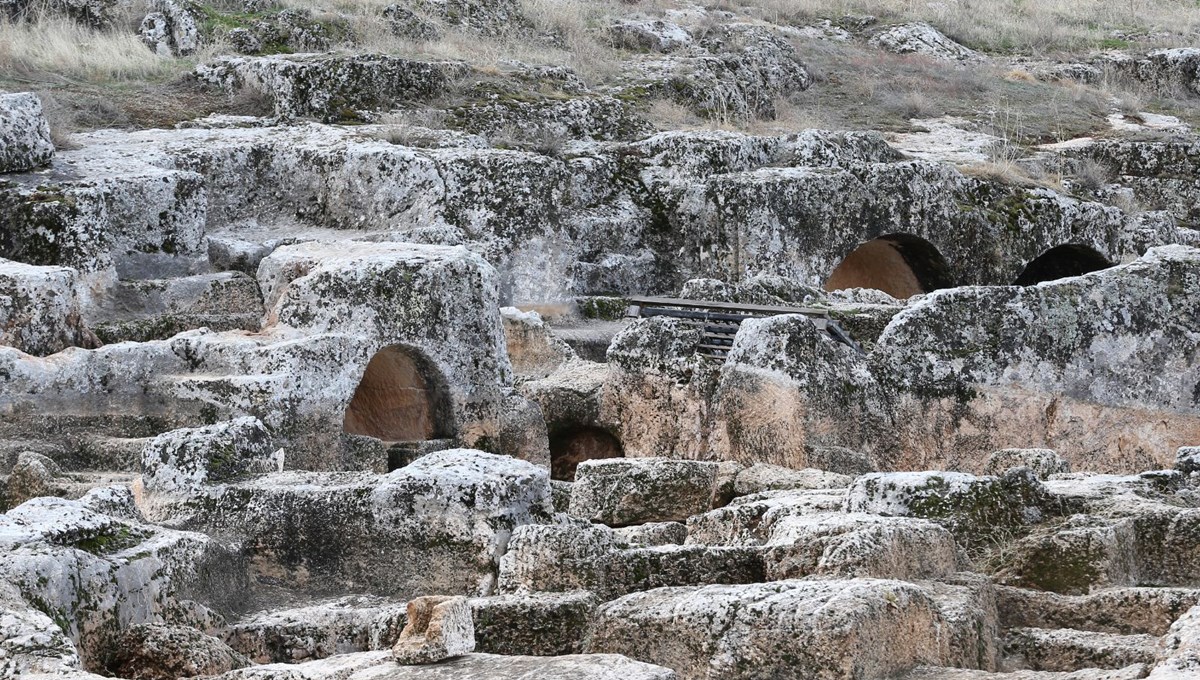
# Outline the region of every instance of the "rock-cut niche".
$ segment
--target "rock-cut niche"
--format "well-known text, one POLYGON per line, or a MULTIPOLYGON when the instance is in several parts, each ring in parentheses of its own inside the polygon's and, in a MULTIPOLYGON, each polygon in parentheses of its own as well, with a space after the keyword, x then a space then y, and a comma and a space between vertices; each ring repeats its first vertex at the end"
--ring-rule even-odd
POLYGON ((383 348, 372 357, 345 413, 343 426, 344 432, 374 437, 389 442, 418 441, 453 437, 452 412, 445 379, 430 360, 414 349, 394 345, 383 348))
POLYGON ((1030 262, 1014 282, 1014 285, 1027 286, 1042 282, 1080 275, 1108 268, 1114 264, 1098 251, 1086 245, 1066 244, 1049 249, 1030 262))
POLYGON ((923 238, 908 234, 888 234, 863 243, 850 253, 834 270, 825 284, 825 290, 832 291, 853 288, 867 288, 880 290, 898 299, 905 299, 915 295, 953 286, 953 282, 947 262, 935 246, 923 238))
POLYGON ((583 425, 573 425, 559 428, 551 432, 549 442, 551 458, 551 479, 574 482, 577 465, 585 460, 624 457, 623 448, 618 438, 609 432, 599 427, 583 425))

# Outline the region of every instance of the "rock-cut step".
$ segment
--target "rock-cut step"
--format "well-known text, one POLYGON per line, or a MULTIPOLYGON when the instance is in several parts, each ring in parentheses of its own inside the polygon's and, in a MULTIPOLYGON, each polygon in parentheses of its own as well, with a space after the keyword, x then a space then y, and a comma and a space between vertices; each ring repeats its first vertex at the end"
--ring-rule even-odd
POLYGON ((1126 635, 1069 629, 1013 628, 1007 631, 1005 639, 1005 653, 1010 666, 1034 670, 1068 672, 1080 669, 1119 669, 1138 664, 1154 664, 1158 638, 1144 634, 1126 635))

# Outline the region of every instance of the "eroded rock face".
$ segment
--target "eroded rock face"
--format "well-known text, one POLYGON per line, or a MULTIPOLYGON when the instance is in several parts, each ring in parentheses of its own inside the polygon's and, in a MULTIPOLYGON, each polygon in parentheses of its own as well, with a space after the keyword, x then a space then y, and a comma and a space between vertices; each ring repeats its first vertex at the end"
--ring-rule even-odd
POLYGON ((44 116, 40 99, 32 93, 0 94, 0 173, 28 171, 49 164, 54 154, 54 145, 51 140, 49 126, 44 116))
POLYGON ((193 628, 155 624, 142 624, 125 630, 118 643, 115 657, 108 667, 116 676, 133 680, 165 680, 216 675, 249 665, 249 661, 220 640, 193 628))
POLYGON ((871 465, 885 469, 943 468, 982 471, 990 453, 1005 447, 1053 447, 1072 468, 1119 472, 1168 467, 1174 462, 1169 453, 1200 436, 1193 397, 1198 380, 1188 333, 1179 321, 1197 316, 1191 305, 1197 250, 1183 246, 1163 246, 1126 265, 1029 287, 965 287, 930 293, 893 316, 873 347, 866 355, 831 340, 801 315, 784 315, 743 323, 724 364, 715 366, 695 353, 700 333, 673 319, 654 318, 636 321, 613 340, 603 398, 602 419, 617 426, 628 451, 643 455, 707 458, 714 456, 800 468, 810 466, 808 451, 836 445, 865 453, 871 465), (1161 418, 1167 425, 1152 428, 1145 423, 1161 418))

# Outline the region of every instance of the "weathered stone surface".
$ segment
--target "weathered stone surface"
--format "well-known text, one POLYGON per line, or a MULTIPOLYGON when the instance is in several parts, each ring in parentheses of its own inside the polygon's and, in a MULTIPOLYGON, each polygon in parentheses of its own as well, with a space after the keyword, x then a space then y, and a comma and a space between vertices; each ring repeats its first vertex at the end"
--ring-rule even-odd
POLYGON ((1001 586, 996 588, 999 613, 1003 627, 1064 628, 1130 635, 1137 634, 1164 635, 1172 623, 1200 601, 1200 591, 1177 588, 1119 588, 1100 590, 1089 595, 1069 596, 1048 592, 1001 586))
POLYGON ((839 678, 885 678, 920 664, 936 664, 949 655, 948 640, 933 633, 933 628, 946 623, 931 596, 919 586, 893 581, 860 580, 838 581, 787 581, 767 584, 663 589, 629 595, 599 607, 590 650, 618 652, 673 668, 682 678, 818 677, 839 678))
POLYGON ((1173 623, 1166 635, 1161 639, 1158 654, 1158 662, 1149 676, 1154 680, 1181 680, 1200 671, 1200 605, 1189 609, 1186 613, 1173 623))
POLYGON ((83 323, 77 290, 77 272, 66 267, 29 265, 0 258, 0 344, 14 347, 29 354, 44 356, 74 346, 89 348, 96 346, 99 342, 83 323))
POLYGON ((629 49, 654 51, 668 53, 690 45, 693 41, 691 34, 685 29, 677 24, 659 20, 625 20, 609 26, 607 30, 616 45, 629 49))
POLYGON ((257 418, 248 417, 199 428, 186 428, 165 433, 148 442, 142 452, 143 482, 148 492, 165 494, 189 494, 197 492, 205 485, 232 481, 249 474, 278 472, 283 469, 283 450, 274 448, 270 433, 257 418))
POLYGON ((1040 522, 1048 514, 1055 511, 1055 504, 1030 470, 1021 468, 997 477, 976 477, 970 474, 949 472, 895 473, 877 473, 863 476, 854 481, 847 498, 847 509, 852 512, 867 512, 885 515, 922 517, 943 523, 965 541, 974 543, 990 541, 996 533, 1002 535, 1019 527, 1040 522))
POLYGON ((774 116, 774 97, 806 89, 812 84, 812 78, 799 59, 791 45, 779 35, 761 26, 750 24, 727 24, 718 26, 700 41, 701 50, 695 55, 669 56, 640 63, 637 83, 628 89, 644 96, 648 93, 671 98, 701 115, 715 117, 774 116))
MULTIPOLYGON (((380 349, 397 348, 407 356, 418 356, 417 369, 430 373, 425 379, 427 391, 442 392, 450 403, 444 406, 433 400, 429 434, 413 437, 395 437, 383 432, 373 435, 383 439, 424 439, 455 434, 468 443, 496 435, 498 402, 513 376, 505 353, 499 313, 496 308, 497 286, 495 270, 480 258, 462 248, 391 243, 308 243, 279 248, 261 262, 258 274, 268 312, 268 326, 314 334, 351 329, 373 340, 380 349), (376 282, 369 288, 360 284, 365 281, 376 282), (474 309, 474 313, 462 314, 464 308, 474 309)), ((366 424, 360 434, 371 434, 377 429, 366 424)))
POLYGON ((507 552, 501 560, 499 581, 500 591, 508 593, 591 591, 604 601, 631 592, 665 586, 694 585, 706 583, 750 583, 764 580, 763 563, 759 552, 753 548, 668 545, 649 547, 620 548, 611 529, 577 523, 520 527, 514 533, 507 552))
POLYGON ((477 650, 483 653, 511 656, 556 656, 582 653, 591 619, 599 600, 592 593, 585 591, 563 593, 534 593, 476 598, 470 600, 477 650))
POLYGON ((508 307, 500 309, 503 322, 505 342, 509 358, 516 376, 535 378, 543 378, 555 372, 566 362, 576 357, 575 352, 546 325, 537 312, 522 312, 515 308, 508 307))
POLYGON ((1148 669, 1141 663, 1124 669, 1114 670, 1088 669, 1067 673, 1060 673, 1037 671, 1016 671, 1000 673, 973 670, 950 668, 920 667, 900 676, 898 680, 1137 680, 1145 677, 1148 669))
POLYGON ((49 126, 44 116, 40 99, 34 93, 0 94, 0 173, 28 171, 49 164, 54 154, 54 145, 51 140, 49 126))
POLYGON ((1194 586, 1198 558, 1196 524, 1200 519, 1194 495, 1185 485, 1183 475, 1175 471, 1158 471, 1125 477, 1089 474, 1062 475, 1043 484, 1073 515, 1033 527, 1030 534, 1005 546, 994 574, 1000 583, 1067 594, 1086 594, 1098 588, 1139 585, 1194 586))
POLYGON ((527 462, 473 450, 456 449, 431 453, 389 474, 284 472, 208 488, 204 496, 161 511, 197 529, 240 537, 251 558, 251 576, 262 585, 284 585, 298 591, 324 595, 359 593, 407 596, 431 593, 488 594, 495 585, 497 562, 515 528, 549 519, 551 502, 547 471, 527 462))
POLYGON ((1176 450, 1175 469, 1187 475, 1200 471, 1200 447, 1194 446, 1185 446, 1176 450))
POLYGON ((155 624, 140 624, 124 631, 119 640, 114 658, 106 665, 116 676, 133 680, 174 680, 181 678, 216 675, 249 665, 249 661, 220 640, 193 628, 155 624))
POLYGON ((746 495, 768 490, 848 488, 853 480, 846 476, 810 468, 798 470, 762 463, 757 463, 737 473, 734 484, 736 495, 746 495))
MULTIPOLYGON (((88 315, 91 328, 103 342, 112 343, 132 340, 138 342, 169 338, 183 331, 204 327, 214 331, 237 330, 259 331, 264 313, 262 300, 257 281, 250 276, 239 272, 222 272, 186 277, 119 282, 100 300, 94 300, 88 315)), ((213 245, 210 241, 210 260, 213 245)))
POLYGON ((988 475, 1001 475, 1011 468, 1020 467, 1029 468, 1037 478, 1043 480, 1054 474, 1067 473, 1071 472, 1070 465, 1052 449, 1004 449, 992 453, 988 458, 983 472, 988 475))
POLYGON ((160 56, 186 56, 194 53, 201 45, 200 21, 204 18, 200 9, 189 0, 155 0, 150 5, 152 12, 146 15, 139 28, 139 33, 143 42, 160 56))
POLYGON ((1095 668, 1118 669, 1141 663, 1154 663, 1157 639, 1149 635, 1125 635, 1066 629, 1013 628, 1007 631, 1005 638, 1005 651, 1011 663, 1019 667, 1047 671, 1071 671, 1081 668, 1095 668))
POLYGON ((255 663, 290 663, 364 651, 388 649, 394 644, 407 619, 405 604, 378 597, 366 596, 348 596, 329 601, 320 601, 294 609, 265 611, 248 616, 230 624, 225 636, 229 645, 255 663))
POLYGON ((555 680, 562 678, 585 680, 677 680, 676 674, 669 669, 611 654, 587 654, 552 657, 506 656, 487 654, 469 654, 432 665, 408 666, 397 665, 386 653, 369 652, 360 654, 345 655, 303 664, 276 664, 240 670, 220 676, 220 680, 294 680, 298 677, 307 680, 507 680, 516 677, 531 680, 555 680))
POLYGON ((844 495, 811 495, 777 491, 778 495, 741 498, 736 504, 689 519, 688 544, 754 547, 764 562, 764 579, 773 580, 815 575, 851 577, 941 578, 957 569, 958 555, 954 539, 947 530, 929 521, 830 511, 841 507, 844 495))
POLYGON ((200 81, 220 89, 230 95, 244 91, 268 97, 273 101, 275 114, 282 117, 314 116, 329 120, 360 117, 361 111, 382 108, 405 101, 431 98, 443 90, 452 79, 465 72, 465 65, 453 62, 423 62, 382 55, 358 55, 344 56, 307 54, 257 57, 222 57, 198 66, 195 73, 200 81))
POLYGON ((402 665, 431 664, 472 652, 476 647, 471 606, 466 598, 461 596, 422 596, 409 601, 407 605, 407 622, 392 649, 393 658, 402 665))
POLYGON ((17 587, 7 582, 0 582, 0 671, 5 677, 25 677, 37 673, 66 673, 79 668, 80 660, 74 644, 68 634, 48 614, 33 607, 26 601, 17 587))
MULTIPOLYGON (((195 627, 205 627, 213 613, 191 599, 195 597, 225 610, 236 593, 245 591, 245 580, 236 556, 204 534, 176 531, 116 518, 88 509, 84 502, 38 497, 0 515, 0 549, 6 557, 0 561, 0 580, 17 588, 26 599, 51 619, 69 642, 43 632, 33 632, 33 649, 23 643, 16 645, 15 666, 20 672, 76 667, 99 668, 117 650, 122 630, 133 625, 168 620, 195 627), (23 655, 44 656, 38 649, 47 649, 44 663, 23 655)), ((18 614, 15 626, 38 628, 40 618, 18 614)))
POLYGON ((686 539, 688 534, 687 525, 677 522, 653 522, 644 524, 618 528, 614 529, 613 534, 616 541, 633 546, 639 546, 650 547, 663 545, 682 544, 686 539))
POLYGON ((890 52, 901 54, 917 54, 937 59, 951 61, 978 61, 984 58, 981 54, 951 40, 928 24, 918 22, 894 27, 871 38, 870 44, 890 52))
POLYGON ((578 466, 571 496, 570 513, 576 516, 614 526, 661 521, 680 521, 711 508, 714 491, 717 465, 713 463, 649 458, 635 458, 585 461, 578 466))

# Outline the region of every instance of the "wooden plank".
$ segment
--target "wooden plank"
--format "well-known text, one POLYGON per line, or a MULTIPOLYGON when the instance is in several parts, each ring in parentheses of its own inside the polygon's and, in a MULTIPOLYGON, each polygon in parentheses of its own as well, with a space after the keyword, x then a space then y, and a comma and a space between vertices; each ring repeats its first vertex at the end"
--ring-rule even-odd
POLYGON ((755 314, 804 314, 809 316, 828 317, 828 310, 818 308, 760 305, 711 301, 690 300, 660 297, 625 297, 630 304, 645 306, 660 306, 720 310, 730 312, 743 312, 755 314))

